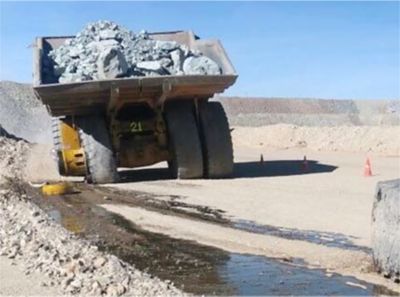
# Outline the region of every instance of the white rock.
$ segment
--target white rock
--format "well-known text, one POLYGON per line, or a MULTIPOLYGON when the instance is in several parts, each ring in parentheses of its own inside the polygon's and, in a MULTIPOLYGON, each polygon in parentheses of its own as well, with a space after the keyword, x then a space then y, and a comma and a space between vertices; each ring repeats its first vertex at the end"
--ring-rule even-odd
POLYGON ((101 267, 105 264, 107 260, 103 257, 98 257, 93 261, 93 265, 95 268, 99 268, 101 267))
POLYGON ((136 67, 140 69, 156 72, 158 72, 162 70, 162 66, 160 62, 158 61, 143 61, 145 62, 141 62, 137 63, 136 67))
POLYGON ((210 58, 203 56, 195 57, 194 56, 186 58, 183 64, 183 70, 185 74, 194 75, 217 75, 221 74, 221 72, 220 68, 217 63, 210 59, 210 58))

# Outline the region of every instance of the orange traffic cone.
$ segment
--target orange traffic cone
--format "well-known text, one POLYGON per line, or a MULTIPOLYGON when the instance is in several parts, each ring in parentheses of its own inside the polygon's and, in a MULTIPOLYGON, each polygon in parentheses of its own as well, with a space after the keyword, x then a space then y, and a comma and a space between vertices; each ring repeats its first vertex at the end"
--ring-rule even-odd
POLYGON ((371 158, 367 157, 364 168, 364 176, 369 177, 367 176, 372 176, 372 172, 370 159, 371 158))
POLYGON ((308 172, 309 170, 309 166, 308 161, 305 155, 304 156, 303 160, 302 165, 301 167, 303 172, 308 172))

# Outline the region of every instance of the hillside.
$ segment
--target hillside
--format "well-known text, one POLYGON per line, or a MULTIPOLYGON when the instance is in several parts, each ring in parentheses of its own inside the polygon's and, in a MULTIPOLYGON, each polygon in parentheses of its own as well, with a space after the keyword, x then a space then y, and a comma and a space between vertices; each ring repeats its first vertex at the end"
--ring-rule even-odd
POLYGON ((232 125, 247 126, 259 126, 275 124, 290 124, 302 126, 360 126, 362 125, 373 126, 400 125, 400 101, 396 100, 357 100, 313 99, 289 98, 259 98, 225 97, 215 97, 223 104, 232 125))

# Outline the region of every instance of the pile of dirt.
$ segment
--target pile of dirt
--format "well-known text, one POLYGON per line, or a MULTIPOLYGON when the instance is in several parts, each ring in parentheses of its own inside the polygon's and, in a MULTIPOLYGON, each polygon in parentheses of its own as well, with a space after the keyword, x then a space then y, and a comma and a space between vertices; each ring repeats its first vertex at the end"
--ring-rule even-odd
POLYGON ((6 137, 0 135, 0 189, 3 183, 8 179, 21 178, 23 165, 24 167, 26 153, 29 148, 29 144, 22 140, 16 140, 12 138, 6 137))
POLYGON ((381 127, 377 126, 346 126, 324 127, 310 127, 282 124, 259 127, 235 127, 232 133, 233 141, 236 145, 264 149, 272 148, 273 149, 306 148, 319 151, 334 151, 375 153, 383 155, 387 155, 400 156, 400 126, 381 127))
POLYGON ((23 84, 6 81, 0 81, 0 124, 9 134, 13 134, 17 137, 25 139, 30 142, 47 143, 51 143, 51 120, 46 109, 36 97, 30 84, 23 84))
POLYGON ((138 296, 156 296, 161 295, 176 296, 185 295, 170 283, 151 276, 120 260, 115 256, 102 253, 96 247, 85 241, 79 239, 59 225, 30 200, 29 196, 24 190, 21 178, 23 168, 25 164, 25 157, 30 145, 25 142, 6 137, 0 136, 0 256, 5 256, 13 260, 14 265, 22 266, 26 275, 31 274, 40 275, 41 286, 55 287, 63 294, 76 294, 102 296, 119 296, 124 294, 138 296))
POLYGON ((387 126, 400 125, 400 101, 396 100, 339 100, 288 98, 251 98, 229 97, 216 97, 222 103, 226 111, 231 125, 238 126, 261 126, 277 124, 291 124, 301 126, 366 126, 387 126))

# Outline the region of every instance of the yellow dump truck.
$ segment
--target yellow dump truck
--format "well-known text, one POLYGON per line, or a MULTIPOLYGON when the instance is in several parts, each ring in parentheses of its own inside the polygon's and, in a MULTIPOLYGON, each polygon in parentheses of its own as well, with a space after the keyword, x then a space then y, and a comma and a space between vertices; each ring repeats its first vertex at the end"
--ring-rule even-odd
POLYGON ((152 39, 164 41, 174 41, 187 46, 192 50, 198 50, 218 63, 222 71, 222 75, 171 75, 152 77, 119 78, 110 80, 100 80, 71 83, 56 83, 46 80, 43 69, 50 51, 60 46, 73 37, 37 37, 34 52, 34 89, 36 95, 45 105, 53 119, 53 134, 56 157, 60 174, 66 176, 85 176, 91 183, 112 183, 118 181, 118 167, 139 167, 167 161, 172 177, 182 179, 203 178, 228 178, 233 172, 233 153, 229 126, 222 104, 208 101, 214 94, 222 92, 234 83, 237 77, 234 68, 218 40, 201 40, 191 32, 179 31, 174 32, 150 33, 152 39))

